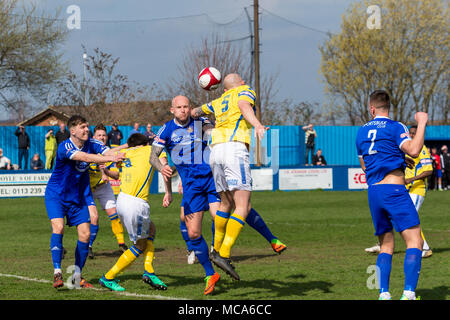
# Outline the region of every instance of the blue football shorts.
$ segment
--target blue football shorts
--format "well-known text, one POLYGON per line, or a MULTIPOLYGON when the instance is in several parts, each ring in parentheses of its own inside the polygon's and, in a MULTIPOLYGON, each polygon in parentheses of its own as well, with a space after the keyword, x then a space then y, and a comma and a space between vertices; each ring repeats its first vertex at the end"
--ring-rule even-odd
POLYGON ((205 211, 209 210, 209 203, 221 202, 220 197, 216 190, 214 180, 211 174, 206 176, 200 177, 195 178, 197 179, 190 179, 186 182, 183 182, 183 198, 181 204, 182 207, 184 207, 184 213, 185 215, 201 211, 205 211))
POLYGON ((57 218, 66 218, 66 224, 69 226, 77 226, 81 224, 86 222, 90 223, 90 218, 88 206, 85 204, 81 205, 77 205, 72 203, 65 203, 57 198, 45 197, 45 204, 48 216, 50 220, 57 218))
POLYGON ((375 184, 368 187, 368 197, 369 205, 375 230, 375 235, 378 236, 391 231, 395 228, 398 233, 415 226, 420 225, 420 222, 418 213, 405 186, 404 185, 386 184, 375 184))

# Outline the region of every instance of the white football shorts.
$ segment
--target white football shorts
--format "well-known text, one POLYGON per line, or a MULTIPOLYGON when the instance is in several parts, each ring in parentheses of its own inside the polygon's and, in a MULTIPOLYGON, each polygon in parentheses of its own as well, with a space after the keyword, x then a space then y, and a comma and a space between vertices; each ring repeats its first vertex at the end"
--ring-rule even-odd
POLYGON ((148 238, 150 230, 150 207, 147 201, 124 193, 120 192, 117 199, 117 210, 120 220, 125 227, 129 236, 130 240, 135 243, 139 240, 148 238))
POLYGON ((103 210, 114 208, 116 207, 116 199, 112 188, 110 184, 109 183, 105 183, 97 187, 92 190, 93 197, 94 199, 98 199, 101 206, 103 210))
POLYGON ((424 201, 424 197, 420 195, 413 193, 409 193, 410 196, 417 211, 418 213, 424 201))
POLYGON ((210 156, 210 164, 217 192, 240 190, 252 191, 252 180, 250 166, 250 155, 245 144, 240 142, 227 142, 225 143, 220 143, 212 146, 210 156))

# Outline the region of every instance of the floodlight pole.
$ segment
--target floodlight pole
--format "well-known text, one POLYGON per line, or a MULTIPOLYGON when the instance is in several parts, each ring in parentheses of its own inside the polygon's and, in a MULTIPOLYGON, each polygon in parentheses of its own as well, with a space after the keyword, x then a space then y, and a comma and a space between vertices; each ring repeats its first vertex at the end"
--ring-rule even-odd
POLYGON ((84 105, 87 106, 87 90, 86 80, 87 82, 86 66, 87 54, 85 53, 83 53, 83 66, 84 76, 83 80, 84 92, 84 105))

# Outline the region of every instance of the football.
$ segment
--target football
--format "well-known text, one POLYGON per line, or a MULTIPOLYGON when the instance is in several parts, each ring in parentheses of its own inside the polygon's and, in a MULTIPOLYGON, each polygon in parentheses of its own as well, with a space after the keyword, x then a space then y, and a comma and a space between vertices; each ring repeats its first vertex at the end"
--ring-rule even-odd
POLYGON ((198 76, 198 81, 200 86, 204 89, 210 91, 217 89, 221 81, 221 75, 220 71, 213 67, 209 67, 202 69, 198 76))

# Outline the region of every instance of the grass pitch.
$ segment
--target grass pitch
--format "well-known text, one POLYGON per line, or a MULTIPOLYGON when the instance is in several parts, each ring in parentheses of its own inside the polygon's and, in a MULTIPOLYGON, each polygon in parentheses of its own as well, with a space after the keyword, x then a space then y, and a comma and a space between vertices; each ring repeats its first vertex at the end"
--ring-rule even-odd
MULTIPOLYGON (((168 285, 168 291, 155 291, 142 282, 143 262, 142 256, 120 276, 121 285, 127 289, 123 295, 99 287, 98 280, 115 262, 119 255, 107 215, 100 210, 100 228, 94 248, 95 260, 88 259, 82 275, 95 286, 95 290, 72 290, 67 288, 55 289, 51 286, 53 269, 49 247, 50 239, 50 229, 43 198, 0 199, 0 299, 30 300, 37 299, 51 300, 168 299, 273 300, 277 299, 338 300, 378 299, 378 290, 373 289, 374 271, 369 267, 376 264, 376 255, 365 254, 364 249, 375 244, 374 232, 369 211, 366 192, 330 192, 320 191, 278 192, 255 192, 252 196, 253 207, 260 213, 273 233, 289 247, 282 255, 275 254, 266 240, 246 224, 232 252, 232 258, 242 281, 234 282, 220 269, 221 279, 213 296, 203 297, 204 273, 200 264, 187 265, 186 248, 179 231, 179 214, 180 196, 176 195, 170 208, 162 208, 162 195, 151 195, 151 217, 157 228, 155 243, 156 251, 154 265, 156 274, 168 285)), ((450 298, 450 221, 449 217, 450 191, 440 192, 433 191, 428 193, 420 213, 422 226, 426 237, 433 251, 433 256, 423 260, 417 293, 424 300, 444 300, 450 298)), ((390 287, 394 299, 399 299, 403 288, 403 260, 406 246, 397 234, 397 243, 392 266, 390 287)), ((64 245, 68 252, 62 264, 63 271, 74 263, 74 253, 77 237, 75 228, 65 228, 64 245)), ((211 243, 211 221, 209 213, 205 213, 203 232, 206 242, 211 243)), ((65 281, 70 274, 64 274, 65 281)))

